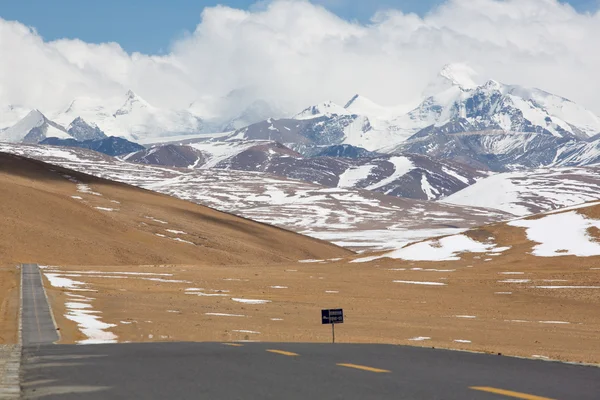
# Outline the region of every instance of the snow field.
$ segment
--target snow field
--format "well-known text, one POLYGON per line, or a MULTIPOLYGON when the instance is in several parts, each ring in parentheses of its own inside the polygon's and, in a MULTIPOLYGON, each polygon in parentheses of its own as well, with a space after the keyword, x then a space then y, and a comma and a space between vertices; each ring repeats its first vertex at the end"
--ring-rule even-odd
POLYGON ((548 215, 533 220, 525 219, 510 221, 507 225, 525 228, 528 239, 539 244, 534 246, 532 254, 541 257, 551 257, 572 255, 582 257, 596 256, 600 255, 600 243, 597 242, 588 235, 588 229, 594 227, 600 230, 600 220, 596 220, 590 219, 574 211, 561 213, 548 215))

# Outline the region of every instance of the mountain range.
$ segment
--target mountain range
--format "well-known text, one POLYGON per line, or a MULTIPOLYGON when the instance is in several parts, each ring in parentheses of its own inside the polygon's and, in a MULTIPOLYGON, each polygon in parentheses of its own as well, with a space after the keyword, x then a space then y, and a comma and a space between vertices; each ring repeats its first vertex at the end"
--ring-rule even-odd
POLYGON ((600 163, 600 117, 568 99, 537 89, 480 79, 475 71, 463 64, 452 64, 444 67, 426 88, 419 103, 412 107, 385 107, 357 94, 342 105, 329 101, 312 105, 293 115, 282 118, 264 116, 281 111, 262 100, 253 101, 237 116, 215 124, 214 108, 209 110, 206 101, 199 101, 180 111, 156 108, 131 91, 117 99, 78 98, 62 111, 49 118, 36 109, 24 115, 26 108, 12 105, 3 107, 0 116, 0 141, 19 143, 39 143, 92 149, 133 162, 191 169, 222 169, 266 173, 337 188, 360 188, 394 196, 425 200, 440 200, 461 191, 493 173, 528 170, 545 167, 580 167, 600 163), (145 149, 132 141, 145 144, 145 149))

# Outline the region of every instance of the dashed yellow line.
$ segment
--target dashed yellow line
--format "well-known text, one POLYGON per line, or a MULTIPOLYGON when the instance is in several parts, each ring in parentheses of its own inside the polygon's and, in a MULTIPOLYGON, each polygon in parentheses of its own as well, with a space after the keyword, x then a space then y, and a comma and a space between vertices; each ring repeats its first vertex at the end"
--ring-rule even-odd
POLYGON ((345 363, 339 363, 336 365, 351 368, 368 371, 378 373, 388 373, 392 371, 376 368, 360 365, 345 363))
POLYGON ((269 352, 283 355, 288 356, 299 356, 299 354, 292 352, 280 350, 272 349, 268 349, 265 351, 269 352))
POLYGON ((554 400, 549 398, 523 393, 507 390, 490 387, 480 387, 474 386, 469 389, 487 392, 506 396, 526 400, 554 400))
POLYGON ((234 343, 222 343, 223 345, 235 347, 242 347, 243 345, 244 344, 234 343))

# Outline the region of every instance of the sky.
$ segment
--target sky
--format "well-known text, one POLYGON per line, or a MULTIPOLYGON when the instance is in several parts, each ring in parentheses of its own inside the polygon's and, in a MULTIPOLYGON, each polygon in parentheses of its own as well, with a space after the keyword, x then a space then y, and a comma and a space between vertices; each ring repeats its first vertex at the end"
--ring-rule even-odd
MULTIPOLYGON (((6 20, 15 20, 35 28, 42 37, 49 41, 65 38, 78 39, 92 43, 117 42, 127 52, 139 52, 147 54, 163 54, 168 52, 172 43, 193 31, 199 22, 202 11, 205 7, 213 7, 218 4, 241 9, 259 9, 264 2, 256 0, 218 0, 214 1, 200 0, 112 0, 92 1, 70 0, 20 0, 0 2, 0 17, 6 20)), ((377 11, 389 9, 399 9, 406 13, 416 13, 422 16, 441 4, 444 0, 313 0, 313 3, 322 5, 339 16, 347 20, 368 23, 377 11)), ((600 0, 568 0, 567 2, 580 11, 593 11, 598 9, 600 0)))
POLYGON ((215 2, 184 0, 107 0, 101 1, 59 0, 0 1, 0 115, 7 104, 40 109, 50 117, 69 106, 74 99, 95 99, 107 103, 122 103, 126 91, 132 90, 153 106, 174 109, 192 107, 201 116, 235 116, 257 100, 263 100, 275 109, 295 113, 310 105, 329 100, 344 105, 356 92, 384 106, 413 104, 445 65, 451 63, 467 64, 477 72, 479 80, 493 79, 506 83, 540 88, 575 101, 600 115, 600 16, 598 0, 571 0, 570 4, 556 0, 379 0, 264 0, 258 3, 241 0, 215 2))

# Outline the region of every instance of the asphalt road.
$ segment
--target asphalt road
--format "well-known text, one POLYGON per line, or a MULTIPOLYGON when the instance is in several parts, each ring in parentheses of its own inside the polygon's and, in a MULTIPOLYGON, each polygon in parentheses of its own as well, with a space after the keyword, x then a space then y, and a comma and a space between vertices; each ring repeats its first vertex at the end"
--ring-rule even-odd
POLYGON ((24 398, 63 399, 293 399, 445 399, 516 399, 536 400, 559 399, 600 400, 600 368, 544 361, 453 351, 390 345, 258 343, 156 343, 85 345, 54 345, 48 318, 47 304, 43 305, 35 282, 41 283, 30 266, 23 270, 24 285, 32 284, 32 290, 23 292, 23 306, 30 309, 27 319, 23 319, 24 344, 22 360, 21 383, 24 398))
POLYGON ((23 346, 28 346, 53 343, 59 339, 50 311, 43 285, 39 268, 37 264, 21 264, 22 282, 22 338, 23 346))
POLYGON ((518 398, 534 400, 557 399, 599 400, 600 396, 600 368, 471 353, 389 345, 245 343, 235 346, 218 343, 144 343, 78 346, 68 345, 49 345, 24 349, 22 374, 25 398, 70 399, 352 399, 489 399, 518 398), (501 390, 515 392, 522 397, 499 394, 501 390), (495 392, 476 390, 471 387, 486 387, 495 392))

